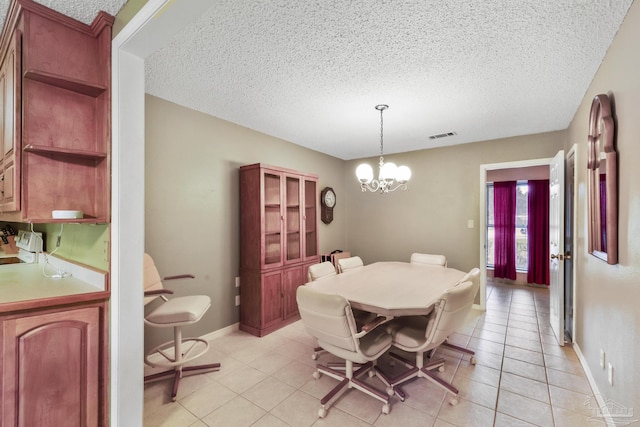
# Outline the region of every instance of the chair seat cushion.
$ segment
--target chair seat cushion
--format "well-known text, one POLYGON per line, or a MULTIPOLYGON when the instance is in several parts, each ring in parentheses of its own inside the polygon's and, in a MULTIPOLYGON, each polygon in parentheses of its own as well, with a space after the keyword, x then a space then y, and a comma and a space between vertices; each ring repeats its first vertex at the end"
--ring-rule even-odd
POLYGON ((157 324, 188 324, 196 322, 202 317, 209 307, 211 303, 210 297, 203 295, 196 295, 194 296, 187 296, 174 298, 169 300, 155 309, 146 316, 146 321, 157 324))
POLYGON ((404 349, 418 348, 424 344, 426 340, 426 330, 429 317, 425 316, 407 316, 394 319, 387 327, 387 332, 390 333, 393 339, 393 343, 404 349))

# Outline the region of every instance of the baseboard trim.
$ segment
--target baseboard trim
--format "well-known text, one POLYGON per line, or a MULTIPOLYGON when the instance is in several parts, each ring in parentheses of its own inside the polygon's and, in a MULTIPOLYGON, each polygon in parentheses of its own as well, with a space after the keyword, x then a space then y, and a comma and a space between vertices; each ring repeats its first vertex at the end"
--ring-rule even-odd
POLYGON ((206 334, 200 337, 200 338, 204 339, 208 341, 228 335, 234 332, 239 330, 239 322, 235 323, 226 327, 206 334))
POLYGON ((611 416, 609 409, 603 395, 600 392, 598 387, 587 362, 578 345, 574 339, 573 347, 586 375, 595 397, 601 414, 604 421, 608 427, 616 427, 616 424, 611 416))

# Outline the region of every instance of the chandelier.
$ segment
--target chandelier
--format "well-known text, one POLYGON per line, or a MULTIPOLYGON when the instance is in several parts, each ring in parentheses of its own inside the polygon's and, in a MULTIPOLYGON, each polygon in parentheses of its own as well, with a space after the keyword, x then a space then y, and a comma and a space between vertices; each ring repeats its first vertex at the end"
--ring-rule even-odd
POLYGON ((374 180, 373 169, 369 164, 364 163, 359 165, 356 169, 356 176, 359 181, 363 192, 369 191, 374 192, 386 193, 394 191, 400 188, 406 191, 408 182, 411 176, 411 171, 409 167, 405 166, 397 166, 393 163, 384 163, 383 154, 383 111, 390 106, 383 104, 374 106, 376 110, 380 111, 380 148, 379 169, 378 178, 374 180))

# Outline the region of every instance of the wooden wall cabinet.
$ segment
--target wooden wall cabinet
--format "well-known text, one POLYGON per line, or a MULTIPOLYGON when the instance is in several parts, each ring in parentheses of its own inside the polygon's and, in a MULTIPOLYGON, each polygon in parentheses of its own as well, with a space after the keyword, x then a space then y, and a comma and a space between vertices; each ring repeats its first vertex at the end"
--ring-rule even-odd
POLYGON ((2 394, 0 416, 3 426, 103 426, 107 425, 106 402, 106 376, 102 366, 106 366, 104 342, 106 336, 105 329, 106 316, 104 303, 96 303, 77 307, 35 311, 28 314, 0 315, 0 340, 2 344, 1 361, 2 377, 0 390, 2 394))
POLYGON ((297 287, 306 282, 308 266, 319 262, 317 208, 317 176, 277 167, 257 164, 240 167, 240 209, 241 215, 240 276, 241 280, 240 329, 258 336, 263 336, 299 318, 295 295, 297 287))
POLYGON ((86 25, 29 0, 13 0, 0 39, 0 97, 3 109, 1 130, 2 144, 2 186, 0 196, 0 220, 20 222, 61 222, 52 218, 52 210, 78 210, 84 213, 84 219, 74 219, 73 222, 110 222, 110 134, 111 28, 115 18, 101 11, 91 25, 86 25))

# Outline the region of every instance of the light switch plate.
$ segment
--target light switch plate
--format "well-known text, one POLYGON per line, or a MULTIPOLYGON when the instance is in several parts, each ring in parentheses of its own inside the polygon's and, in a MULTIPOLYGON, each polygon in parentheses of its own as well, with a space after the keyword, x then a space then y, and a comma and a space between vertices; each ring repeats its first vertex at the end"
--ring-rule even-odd
POLYGON ((600 366, 603 370, 605 367, 605 353, 603 349, 600 349, 600 366))
POLYGON ((613 386, 613 367, 611 363, 609 363, 608 366, 608 381, 611 386, 613 386))

